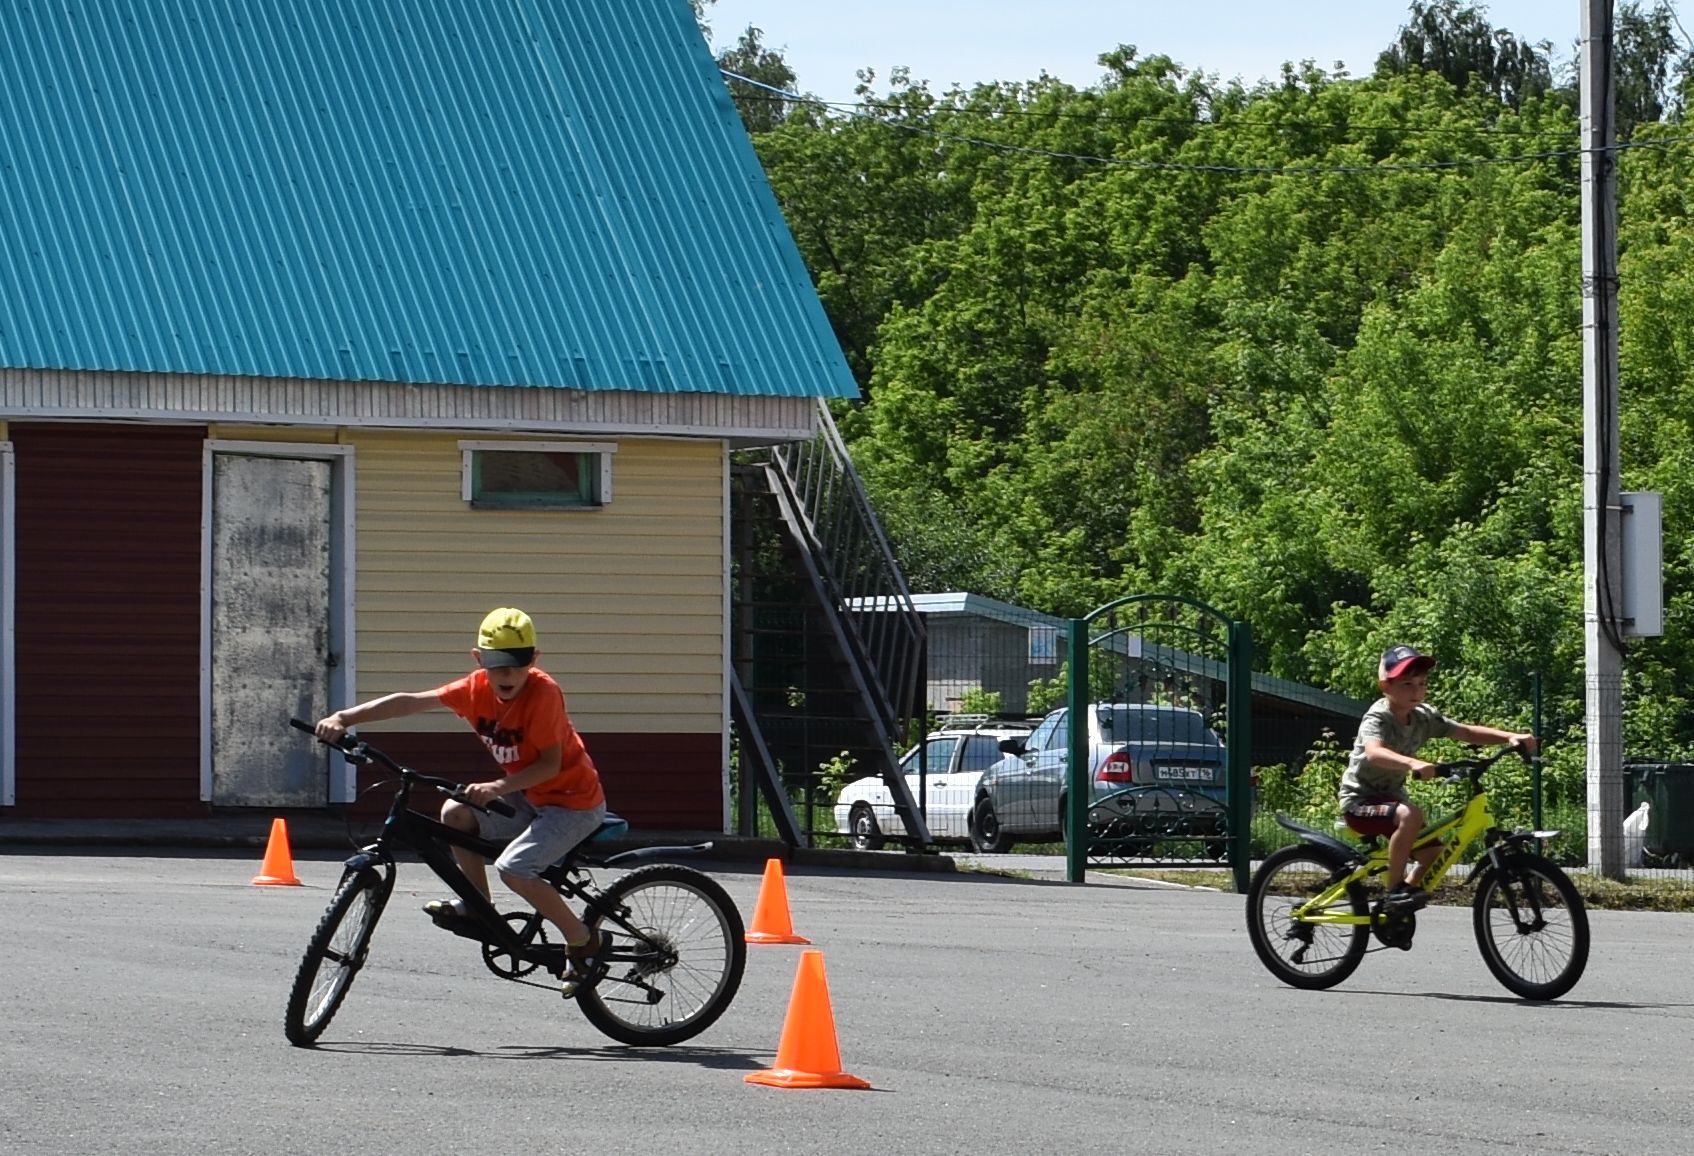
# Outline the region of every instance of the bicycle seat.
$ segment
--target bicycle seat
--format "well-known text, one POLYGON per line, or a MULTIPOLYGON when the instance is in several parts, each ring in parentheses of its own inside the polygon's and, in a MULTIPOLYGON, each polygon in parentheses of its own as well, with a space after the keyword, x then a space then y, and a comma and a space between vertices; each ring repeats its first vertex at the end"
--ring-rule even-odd
POLYGON ((599 828, 585 841, 590 842, 599 841, 619 836, 627 832, 629 828, 628 821, 608 811, 604 817, 599 828))

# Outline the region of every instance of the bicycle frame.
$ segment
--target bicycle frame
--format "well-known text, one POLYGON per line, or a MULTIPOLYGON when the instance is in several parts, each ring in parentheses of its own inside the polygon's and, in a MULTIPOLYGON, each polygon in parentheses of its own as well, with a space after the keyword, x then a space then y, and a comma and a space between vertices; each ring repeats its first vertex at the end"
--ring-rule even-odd
MULTIPOLYGON (((464 902, 486 945, 519 960, 558 972, 566 964, 564 945, 529 941, 529 932, 544 918, 530 909, 522 929, 517 929, 468 881, 448 847, 462 847, 492 861, 503 851, 503 845, 451 827, 410 807, 410 796, 415 784, 441 785, 443 781, 403 766, 370 748, 359 757, 379 760, 402 779, 376 840, 345 861, 345 873, 381 869, 390 887, 397 868, 391 844, 409 847, 464 902)), ((637 942, 652 947, 640 930, 628 924, 624 911, 605 903, 595 887, 572 876, 580 866, 608 867, 629 865, 654 859, 674 859, 704 852, 710 845, 648 847, 626 851, 606 859, 591 859, 583 853, 587 840, 539 876, 566 896, 584 904, 584 917, 597 913, 637 942)))
MULTIPOLYGON (((1423 830, 1414 844, 1413 851, 1443 842, 1445 847, 1426 871, 1423 886, 1432 888, 1439 883, 1466 848, 1497 826, 1486 793, 1477 792, 1461 811, 1423 830)), ((1351 886, 1385 872, 1388 865, 1388 853, 1385 844, 1367 852, 1362 863, 1333 882, 1315 897, 1290 912, 1290 917, 1304 923, 1343 925, 1371 925, 1371 916, 1355 914, 1349 907, 1341 907, 1351 886)))
POLYGON ((396 866, 391 844, 397 842, 417 853, 424 863, 465 903, 467 912, 481 925, 486 938, 517 957, 528 954, 520 940, 489 899, 485 898, 461 871, 448 846, 460 846, 493 861, 502 847, 477 835, 460 831, 410 808, 409 797, 412 784, 411 776, 403 771, 403 788, 396 793, 395 800, 376 840, 345 861, 344 868, 348 872, 380 867, 385 875, 393 876, 396 866))

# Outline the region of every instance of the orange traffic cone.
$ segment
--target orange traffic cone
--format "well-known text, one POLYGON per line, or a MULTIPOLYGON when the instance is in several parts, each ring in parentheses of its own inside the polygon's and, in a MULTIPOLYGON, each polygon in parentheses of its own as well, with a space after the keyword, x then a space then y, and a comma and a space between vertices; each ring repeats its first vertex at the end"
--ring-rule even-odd
POLYGON ((253 885, 276 886, 301 886, 301 882, 294 873, 285 819, 277 817, 273 821, 260 873, 251 880, 253 885))
POLYGON ((746 932, 745 939, 748 944, 808 944, 812 941, 794 934, 792 925, 781 861, 775 858, 767 859, 766 869, 756 904, 752 926, 746 932))
POLYGON ((811 949, 802 953, 774 1067, 744 1075, 747 1082, 786 1088, 871 1088, 869 1082, 841 1071, 837 1038, 829 998, 822 951, 811 949))

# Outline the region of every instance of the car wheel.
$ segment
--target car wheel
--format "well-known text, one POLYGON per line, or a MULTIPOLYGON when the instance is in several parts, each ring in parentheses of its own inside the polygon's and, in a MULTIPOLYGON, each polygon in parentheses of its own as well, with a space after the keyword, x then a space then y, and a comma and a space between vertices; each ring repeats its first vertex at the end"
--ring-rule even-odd
POLYGON ((857 803, 852 808, 849 815, 849 822, 853 846, 858 850, 881 850, 885 841, 870 806, 864 803, 857 803))
POLYGON ((1213 840, 1206 843, 1205 851, 1208 858, 1219 860, 1226 858, 1228 851, 1227 843, 1223 840, 1213 840))
POLYGON ((972 813, 970 828, 970 839, 973 849, 980 853, 1005 853, 1011 849, 1015 841, 1009 833, 1003 830, 991 800, 985 796, 977 804, 972 813))

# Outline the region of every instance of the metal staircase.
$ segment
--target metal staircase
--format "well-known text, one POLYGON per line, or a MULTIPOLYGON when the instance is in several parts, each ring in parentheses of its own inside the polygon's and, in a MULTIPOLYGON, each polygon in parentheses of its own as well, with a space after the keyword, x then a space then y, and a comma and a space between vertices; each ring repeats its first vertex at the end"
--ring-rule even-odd
POLYGON ((812 440, 738 454, 732 473, 735 586, 732 615, 732 705, 740 755, 738 827, 753 834, 755 787, 762 793, 780 837, 797 845, 810 844, 816 834, 835 832, 831 810, 836 785, 821 769, 844 758, 856 768, 851 775, 882 774, 912 846, 928 844, 928 830, 898 768, 898 752, 919 733, 925 705, 925 636, 923 622, 826 406, 820 402, 819 432, 812 440))

